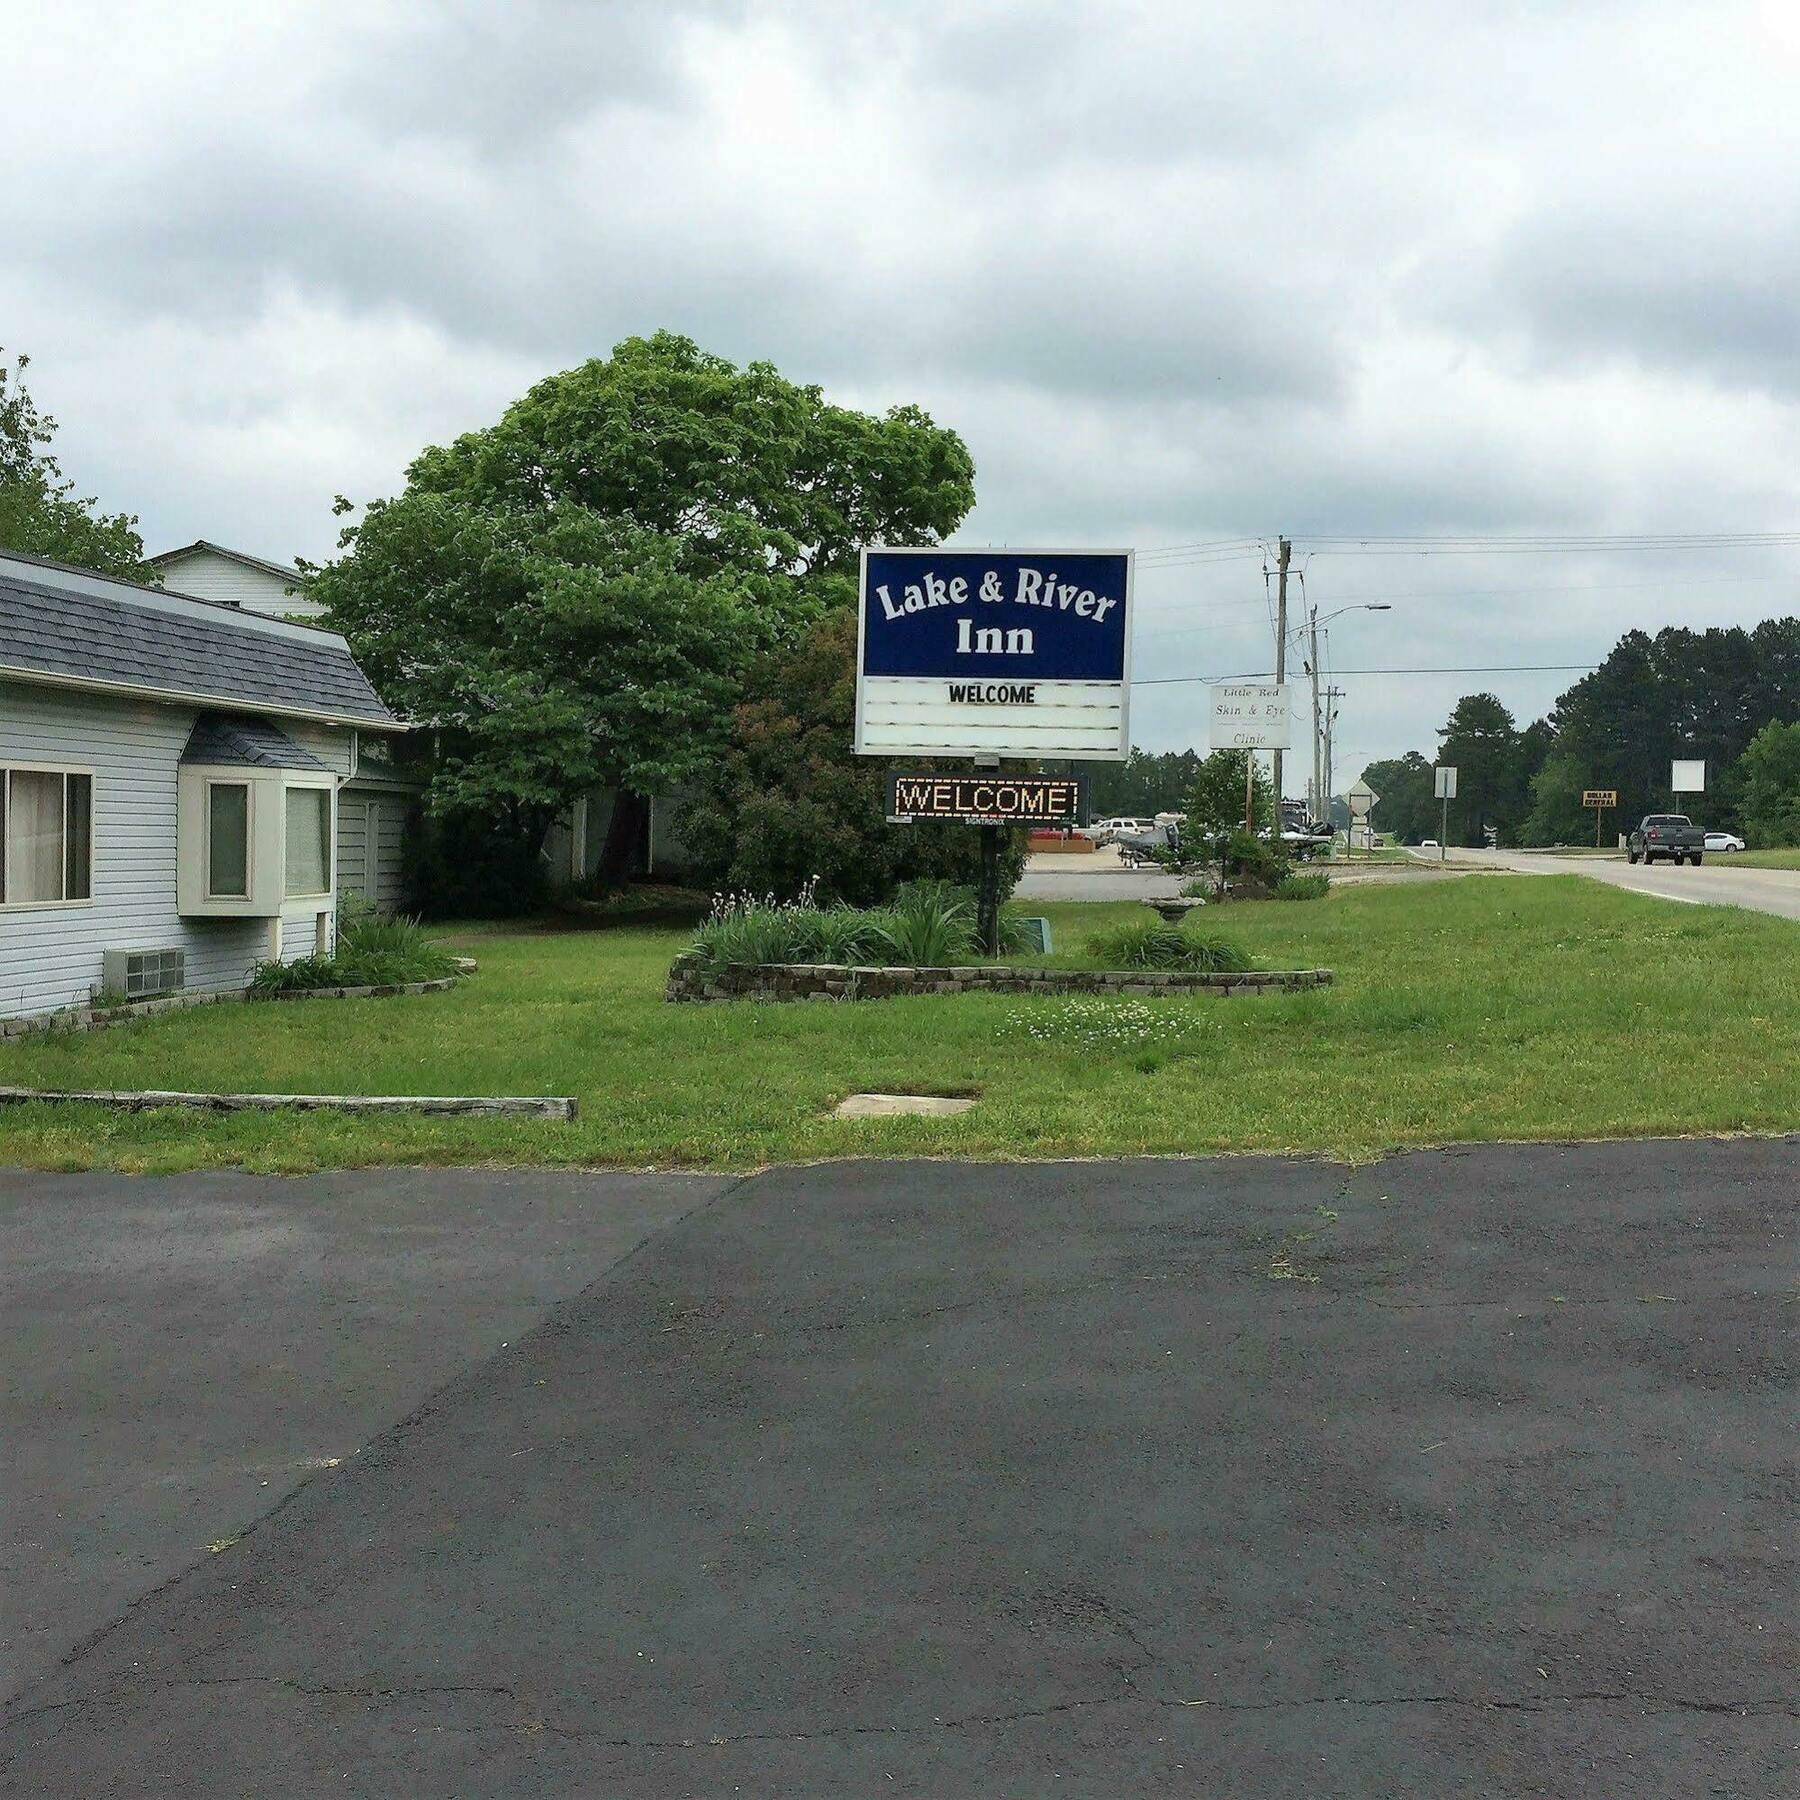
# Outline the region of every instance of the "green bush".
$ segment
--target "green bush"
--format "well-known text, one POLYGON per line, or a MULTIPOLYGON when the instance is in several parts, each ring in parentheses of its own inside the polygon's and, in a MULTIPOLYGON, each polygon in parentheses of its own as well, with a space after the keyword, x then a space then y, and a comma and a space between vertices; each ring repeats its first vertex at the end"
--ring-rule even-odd
POLYGON ((398 985, 445 978, 455 972, 455 958, 431 942, 415 918, 382 916, 350 901, 340 913, 335 953, 329 957, 308 957, 286 962, 265 962, 256 966, 247 989, 254 997, 330 987, 398 985))
POLYGON ((919 966, 939 966, 968 961, 975 953, 975 919, 973 909, 963 900, 919 884, 902 895, 885 916, 877 915, 874 929, 877 940, 891 951, 897 964, 919 966))
POLYGON ((1224 861, 1224 872, 1227 878, 1254 882, 1273 890, 1291 872, 1290 860, 1280 845, 1239 829, 1227 842, 1224 861))
POLYGON ((1173 925, 1152 919, 1120 925, 1087 938, 1085 950, 1096 963, 1109 970, 1178 970, 1198 972, 1242 972, 1250 967, 1249 959, 1240 949, 1226 942, 1202 938, 1173 925))
POLYGON ((802 928, 806 954, 810 960, 830 964, 853 964, 866 961, 877 930, 877 917, 853 908, 838 907, 819 911, 806 920, 802 928))
POLYGON ((1280 900, 1297 901, 1323 898, 1329 893, 1330 879, 1323 873, 1313 872, 1309 873, 1291 873, 1283 877, 1275 887, 1274 897, 1280 900))
POLYGON ((784 963, 809 959, 812 925, 806 909, 772 904, 738 905, 705 921, 697 930, 693 945, 715 963, 784 963))

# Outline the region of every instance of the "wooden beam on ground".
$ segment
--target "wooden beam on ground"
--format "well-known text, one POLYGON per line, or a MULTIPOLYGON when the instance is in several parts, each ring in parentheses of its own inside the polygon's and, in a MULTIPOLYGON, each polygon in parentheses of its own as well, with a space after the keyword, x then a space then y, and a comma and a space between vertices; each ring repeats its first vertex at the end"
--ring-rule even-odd
POLYGON ((283 1094, 218 1094, 172 1091, 58 1090, 0 1087, 0 1104, 59 1103, 95 1104, 133 1112, 162 1108, 186 1108, 227 1113, 245 1111, 308 1111, 353 1114, 416 1114, 497 1117, 532 1117, 553 1120, 575 1121, 578 1109, 575 1097, 481 1096, 459 1097, 400 1096, 346 1096, 283 1094))

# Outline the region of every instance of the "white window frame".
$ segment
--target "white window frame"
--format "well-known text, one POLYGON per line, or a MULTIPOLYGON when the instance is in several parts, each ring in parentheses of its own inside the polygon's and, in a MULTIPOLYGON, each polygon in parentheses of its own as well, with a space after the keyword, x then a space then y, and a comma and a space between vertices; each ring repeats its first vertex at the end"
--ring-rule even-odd
POLYGON ((201 862, 203 895, 208 903, 249 903, 256 890, 256 783, 248 778, 235 778, 222 774, 205 776, 202 786, 201 862), (241 788, 245 794, 245 847, 243 892, 235 894, 219 894, 212 891, 212 817, 211 802, 214 789, 221 787, 241 788))
POLYGON ((16 772, 60 775, 64 777, 62 850, 60 861, 64 889, 67 885, 68 847, 68 777, 86 777, 89 784, 88 827, 88 895, 84 898, 43 901, 18 901, 0 898, 0 912, 8 913, 93 907, 98 840, 95 772, 92 766, 8 758, 0 762, 0 780, 6 790, 0 799, 0 857, 5 863, 0 894, 10 895, 14 890, 10 863, 11 775, 16 772))

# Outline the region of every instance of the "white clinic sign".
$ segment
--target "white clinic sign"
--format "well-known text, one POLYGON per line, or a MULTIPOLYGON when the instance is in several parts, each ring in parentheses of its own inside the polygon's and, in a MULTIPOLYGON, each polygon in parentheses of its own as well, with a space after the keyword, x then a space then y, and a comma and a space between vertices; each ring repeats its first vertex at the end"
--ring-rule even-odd
POLYGON ((1214 750, 1239 749, 1285 749, 1291 747, 1292 729, 1289 689, 1285 684, 1217 683, 1210 687, 1210 747, 1214 750))

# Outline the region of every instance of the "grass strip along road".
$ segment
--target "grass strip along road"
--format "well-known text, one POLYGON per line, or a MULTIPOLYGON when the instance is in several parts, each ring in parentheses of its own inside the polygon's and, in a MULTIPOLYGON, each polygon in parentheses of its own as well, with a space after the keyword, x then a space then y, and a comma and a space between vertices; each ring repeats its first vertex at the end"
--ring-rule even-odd
MULTIPOLYGON (((1332 967, 1337 984, 1315 993, 1236 1000, 1075 1000, 976 995, 839 1005, 668 1006, 660 994, 680 931, 561 932, 495 928, 456 935, 480 955, 481 973, 455 992, 409 998, 194 1009, 89 1035, 28 1039, 0 1048, 0 1085, 310 1092, 576 1094, 580 1122, 115 1113, 72 1106, 10 1107, 0 1119, 0 1164, 163 1171, 233 1163, 271 1172, 376 1164, 593 1164, 734 1169, 849 1154, 1048 1157, 1259 1149, 1367 1157, 1390 1147, 1477 1140, 1790 1130, 1800 1121, 1800 1062, 1790 1052, 1800 1014, 1800 937, 1791 923, 1725 908, 1670 905, 1573 876, 1495 877, 1451 883, 1338 891, 1323 901, 1209 907, 1198 924, 1245 947, 1263 967, 1332 967), (828 1112, 848 1092, 978 1094, 983 1104, 955 1118, 836 1121, 828 1112)), ((1061 962, 1095 929, 1144 914, 1128 905, 1049 905, 1061 962)))

